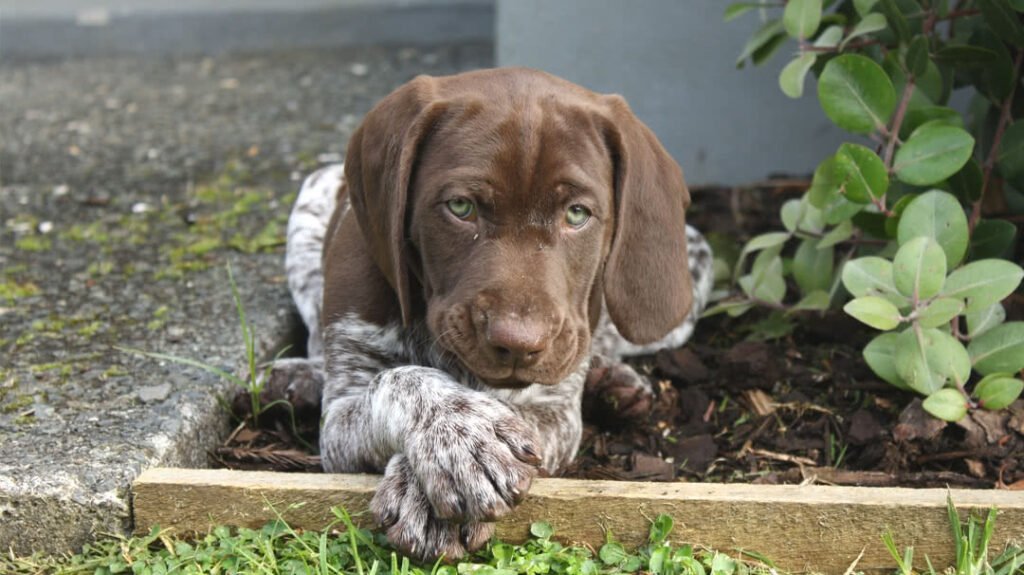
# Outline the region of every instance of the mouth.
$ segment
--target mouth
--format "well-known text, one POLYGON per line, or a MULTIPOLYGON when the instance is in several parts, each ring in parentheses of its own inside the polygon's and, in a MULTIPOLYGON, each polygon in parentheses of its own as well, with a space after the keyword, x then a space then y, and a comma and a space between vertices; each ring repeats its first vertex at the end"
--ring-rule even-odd
POLYGON ((490 378, 481 378, 479 379, 489 387, 499 389, 509 389, 516 390, 525 388, 535 383, 531 381, 526 381, 516 377, 514 373, 510 376, 505 378, 496 379, 490 378))

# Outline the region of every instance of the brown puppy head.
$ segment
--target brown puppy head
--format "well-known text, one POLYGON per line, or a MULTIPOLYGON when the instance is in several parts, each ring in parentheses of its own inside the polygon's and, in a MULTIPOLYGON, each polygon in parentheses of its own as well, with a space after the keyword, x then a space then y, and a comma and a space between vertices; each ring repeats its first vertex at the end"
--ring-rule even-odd
POLYGON ((681 322, 692 304, 685 235, 685 211, 690 199, 679 167, 619 96, 602 96, 545 73, 526 69, 495 69, 438 78, 422 76, 399 88, 374 108, 352 138, 345 167, 352 204, 373 257, 397 295, 404 323, 423 316, 438 344, 488 384, 516 388, 531 383, 554 384, 564 379, 589 353, 590 337, 604 300, 612 320, 627 339, 640 344, 657 340, 681 322))

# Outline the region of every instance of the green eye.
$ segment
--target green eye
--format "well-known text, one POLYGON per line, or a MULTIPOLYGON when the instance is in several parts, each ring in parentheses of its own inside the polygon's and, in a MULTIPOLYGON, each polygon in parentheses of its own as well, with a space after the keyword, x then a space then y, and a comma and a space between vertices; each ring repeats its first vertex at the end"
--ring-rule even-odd
POLYGON ((458 197, 447 201, 446 204, 451 213, 460 219, 468 219, 474 214, 474 204, 469 200, 462 197, 458 197))
POLYGON ((583 226, 591 217, 591 212, 585 207, 579 204, 570 206, 566 214, 566 220, 568 224, 576 228, 583 226))

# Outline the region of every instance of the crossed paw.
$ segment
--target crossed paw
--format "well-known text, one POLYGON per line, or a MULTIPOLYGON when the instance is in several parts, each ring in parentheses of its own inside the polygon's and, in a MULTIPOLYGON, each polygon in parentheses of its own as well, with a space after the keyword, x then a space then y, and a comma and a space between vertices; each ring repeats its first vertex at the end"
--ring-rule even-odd
POLYGON ((492 522, 511 511, 527 494, 540 460, 537 442, 533 432, 506 406, 491 398, 476 396, 460 396, 446 403, 433 413, 421 415, 405 445, 405 453, 393 456, 387 466, 384 477, 371 503, 371 509, 386 532, 389 540, 398 550, 417 558, 427 560, 442 556, 447 560, 455 560, 485 544, 495 529, 492 522))

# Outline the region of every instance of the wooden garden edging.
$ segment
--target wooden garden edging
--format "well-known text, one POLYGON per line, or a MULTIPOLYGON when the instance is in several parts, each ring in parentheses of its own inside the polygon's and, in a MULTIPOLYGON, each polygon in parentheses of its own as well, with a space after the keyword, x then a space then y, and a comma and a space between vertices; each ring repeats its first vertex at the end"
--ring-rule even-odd
MULTIPOLYGON (((610 529, 621 542, 635 545, 645 541, 651 519, 664 512, 676 519, 671 541, 700 544, 725 551, 748 550, 764 553, 784 570, 843 573, 863 549, 864 553, 856 569, 865 571, 892 570, 894 566, 879 537, 887 528, 892 530, 900 547, 915 546, 915 564, 923 568, 926 554, 937 568, 951 563, 953 546, 946 511, 946 498, 949 493, 962 515, 971 510, 987 511, 992 505, 1000 509, 992 549, 1001 549, 1006 542, 1024 543, 1024 493, 1010 491, 755 485, 741 484, 657 483, 537 479, 526 501, 498 525, 498 536, 507 541, 522 541, 527 535, 530 522, 542 520, 552 523, 560 540, 588 543, 596 548, 605 542, 605 529, 610 529)), ((145 471, 133 484, 135 530, 144 532, 156 524, 180 532, 204 532, 212 525, 260 526, 275 517, 268 502, 293 526, 319 529, 334 519, 329 508, 341 505, 354 514, 366 509, 378 479, 375 475, 302 474, 157 468, 145 471)))

